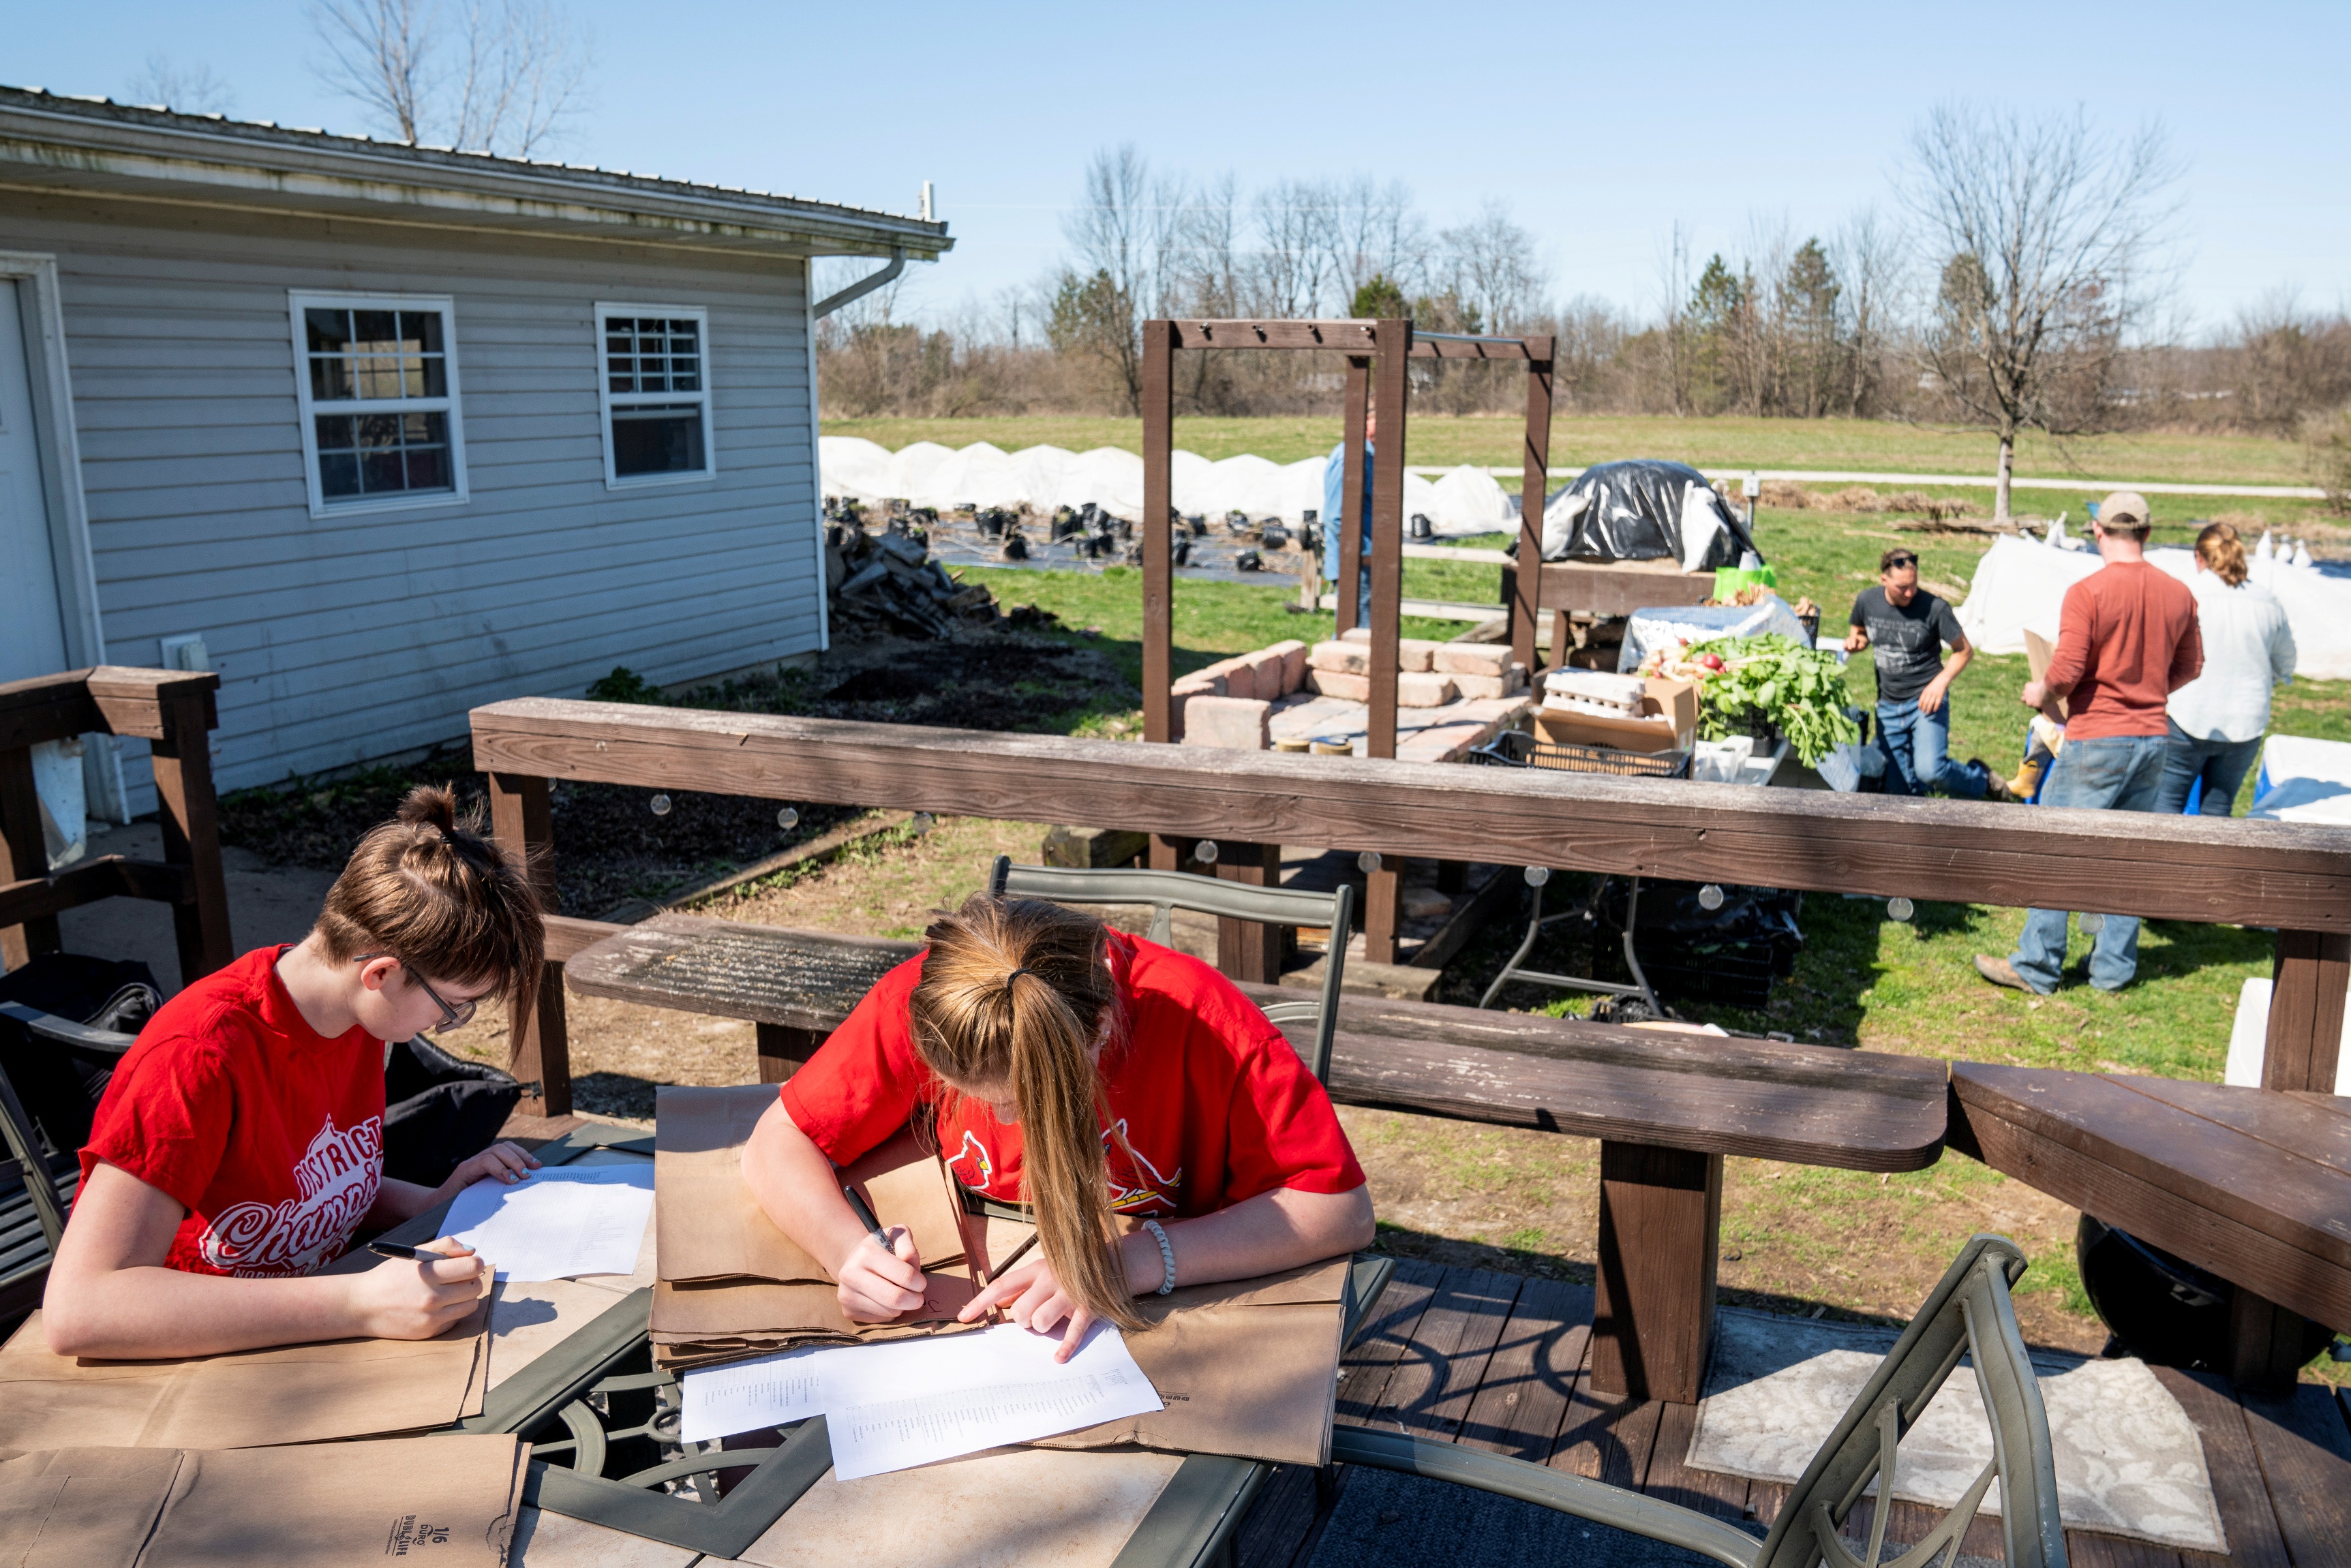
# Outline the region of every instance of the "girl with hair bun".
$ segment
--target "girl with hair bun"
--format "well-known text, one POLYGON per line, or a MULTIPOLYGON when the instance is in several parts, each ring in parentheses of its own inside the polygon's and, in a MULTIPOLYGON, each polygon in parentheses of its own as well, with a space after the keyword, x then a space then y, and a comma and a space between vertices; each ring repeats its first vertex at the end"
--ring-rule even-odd
POLYGON ((1227 979, 1204 963, 1051 903, 977 896, 928 929, 926 950, 887 974, 795 1076, 760 1119, 746 1150, 744 1171, 768 1216, 833 1273, 843 1310, 857 1321, 886 1321, 922 1303, 921 1261, 905 1237, 884 1251, 852 1214, 835 1172, 911 1125, 932 1138, 969 1199, 1027 1206, 1038 1227, 1041 1256, 1006 1272, 962 1310, 967 1322, 997 1306, 1039 1334, 1063 1328, 1062 1360, 1098 1320, 1141 1327, 1132 1299, 1184 1285, 1250 1277, 1353 1251, 1374 1237, 1369 1190, 1326 1095, 1281 1033, 1227 979))
POLYGON ((2168 735, 2160 780, 2151 811, 2168 815, 2183 813, 2190 792, 2200 788, 2199 815, 2230 816, 2242 781, 2254 765, 2270 718, 2273 686, 2292 677, 2298 653, 2283 605, 2269 589, 2251 581, 2246 552, 2236 529, 2227 523, 2212 523, 2201 529, 2195 543, 2195 568, 2189 584, 2195 601, 2205 660, 2198 678, 2170 693, 2167 702, 2168 735))
POLYGON ((382 1230, 417 1215, 485 1176, 514 1181, 538 1162, 507 1142, 467 1159, 436 1189, 382 1176, 385 1043, 465 1023, 483 998, 499 994, 520 1005, 540 970, 545 944, 541 911, 523 870, 458 812, 450 788, 420 787, 357 846, 309 935, 298 945, 259 949, 188 986, 156 1012, 112 1075, 80 1158, 81 1188, 48 1278, 42 1321, 53 1353, 102 1358, 172 1357, 347 1337, 428 1338, 472 1312, 480 1293, 483 1262, 460 1247, 443 1257, 382 1262, 363 1272, 316 1277, 362 1226, 382 1230))

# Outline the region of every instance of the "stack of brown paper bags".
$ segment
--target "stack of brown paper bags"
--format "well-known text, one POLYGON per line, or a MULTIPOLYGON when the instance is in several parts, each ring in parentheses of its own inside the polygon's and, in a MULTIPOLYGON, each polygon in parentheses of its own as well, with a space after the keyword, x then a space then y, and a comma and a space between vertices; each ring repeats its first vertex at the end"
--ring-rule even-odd
POLYGON ((1125 1345, 1166 1405, 1162 1410, 1040 1440, 1036 1447, 1091 1449, 1126 1445, 1315 1466, 1328 1464, 1350 1260, 1340 1258, 1248 1280, 1181 1288, 1165 1297, 1140 1296, 1134 1303, 1152 1327, 1125 1336, 1125 1345))
POLYGON ((464 1435, 387 1441, 212 1451, 169 1448, 78 1447, 0 1454, 0 1559, 14 1568, 166 1568, 184 1564, 238 1564, 242 1568, 378 1568, 389 1560, 416 1558, 432 1563, 496 1568, 506 1563, 527 1469, 528 1447, 511 1435, 464 1435))
POLYGON ((886 1324, 859 1324, 841 1312, 833 1276, 767 1219, 741 1174, 742 1151, 759 1116, 778 1100, 774 1085, 716 1088, 664 1086, 658 1091, 655 1170, 658 1273, 651 1313, 651 1336, 657 1366, 677 1371, 817 1345, 844 1345, 962 1330, 954 1315, 974 1294, 964 1215, 943 1164, 910 1138, 896 1139, 845 1169, 883 1224, 907 1228, 928 1280, 925 1305, 886 1324))
POLYGON ((72 1446, 225 1449, 433 1430, 481 1412, 488 1379, 488 1299, 467 1318, 431 1340, 351 1339, 177 1359, 134 1361, 79 1360, 55 1355, 46 1345, 39 1312, 35 1313, 0 1349, 0 1443, 16 1449, 61 1449, 72 1446))

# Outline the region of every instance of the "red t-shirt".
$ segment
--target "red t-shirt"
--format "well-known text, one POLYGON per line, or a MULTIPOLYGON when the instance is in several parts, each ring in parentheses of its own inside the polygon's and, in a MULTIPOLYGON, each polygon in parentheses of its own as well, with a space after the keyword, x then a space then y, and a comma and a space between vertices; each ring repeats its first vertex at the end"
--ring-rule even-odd
POLYGON ((100 1158, 168 1194, 188 1210, 172 1241, 165 1263, 184 1272, 256 1278, 308 1274, 340 1256, 376 1199, 382 1173, 383 1044, 358 1027, 329 1040, 308 1026, 274 971, 284 948, 256 950, 183 990, 152 1016, 111 1077, 80 1160, 84 1181, 100 1158))
MULTIPOLYGON (((1132 1217, 1188 1217, 1212 1212, 1278 1188, 1328 1194, 1351 1190, 1365 1181, 1326 1094, 1278 1029, 1223 976, 1198 960, 1113 930, 1108 950, 1128 1025, 1123 1040, 1113 1040, 1101 1058, 1108 1112, 1133 1154, 1131 1162, 1105 1128, 1112 1203, 1116 1212, 1132 1217)), ((780 1092, 788 1115, 831 1159, 845 1165, 904 1127, 918 1103, 940 1106, 937 1137, 949 1168, 965 1187, 1008 1203, 1021 1201, 1021 1129, 998 1124, 987 1104, 946 1094, 914 1045, 907 1010, 923 954, 887 973, 780 1092)))
POLYGON ((2161 737, 2168 732, 2167 705, 2169 693, 2197 679, 2204 658, 2194 597, 2186 585, 2158 567, 2140 561, 2110 564, 2068 588, 2062 602, 2059 639, 2045 674, 2049 684, 2068 687, 2066 738, 2161 737))

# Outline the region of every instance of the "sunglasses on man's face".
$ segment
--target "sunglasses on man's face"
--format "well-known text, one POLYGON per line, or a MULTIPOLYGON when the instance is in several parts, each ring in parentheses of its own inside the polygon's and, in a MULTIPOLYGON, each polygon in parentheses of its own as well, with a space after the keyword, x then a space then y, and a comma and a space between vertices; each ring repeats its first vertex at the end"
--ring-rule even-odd
POLYGON ((471 998, 453 1003, 439 994, 416 969, 396 954, 382 952, 361 954, 354 961, 364 963, 377 958, 389 957, 401 963, 404 972, 439 1009, 442 1016, 427 1032, 437 1033, 460 1028, 471 1021, 476 1012, 477 999, 471 998))

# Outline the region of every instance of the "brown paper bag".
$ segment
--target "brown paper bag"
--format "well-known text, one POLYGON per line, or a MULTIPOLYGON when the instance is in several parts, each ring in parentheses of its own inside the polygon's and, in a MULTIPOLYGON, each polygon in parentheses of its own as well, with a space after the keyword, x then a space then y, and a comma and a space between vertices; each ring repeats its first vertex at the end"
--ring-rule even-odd
POLYGON ((1250 1280, 1181 1288, 1166 1297, 1143 1296, 1134 1303, 1154 1326, 1124 1336, 1127 1347, 1166 1406, 1165 1409, 1040 1440, 1041 1448, 1088 1449, 1123 1444, 1316 1466, 1328 1463, 1350 1260, 1340 1258, 1250 1280))
MULTIPOLYGON (((664 1086, 657 1091, 655 1180, 659 1278, 671 1283, 748 1279, 789 1282, 834 1282, 825 1269, 768 1220, 741 1176, 741 1152, 760 1116, 777 1101, 776 1085, 743 1085, 719 1088, 664 1086)), ((905 1225, 925 1266, 952 1266, 964 1259, 960 1210, 936 1157, 902 1136, 846 1168, 885 1225, 905 1225)))
POLYGON ((35 1313, 0 1349, 0 1416, 7 1446, 26 1450, 71 1446, 233 1449, 429 1430, 480 1412, 487 1383, 488 1297, 471 1316, 430 1341, 345 1340, 179 1359, 143 1361, 78 1360, 51 1354, 43 1338, 40 1313, 35 1313))
POLYGON ((955 1315, 977 1291, 968 1274, 960 1271, 925 1272, 925 1303, 899 1318, 880 1324, 857 1323, 841 1311, 833 1283, 781 1284, 761 1282, 655 1285, 650 1331, 657 1364, 666 1370, 678 1370, 818 1345, 840 1345, 962 1331, 986 1324, 957 1323, 955 1315))
POLYGON ((0 1562, 11 1568, 377 1568, 388 1560, 414 1556, 434 1563, 496 1568, 505 1563, 527 1469, 528 1449, 512 1435, 464 1435, 361 1443, 217 1450, 88 1448, 36 1450, 0 1461, 0 1562))

